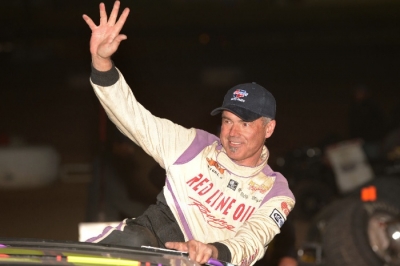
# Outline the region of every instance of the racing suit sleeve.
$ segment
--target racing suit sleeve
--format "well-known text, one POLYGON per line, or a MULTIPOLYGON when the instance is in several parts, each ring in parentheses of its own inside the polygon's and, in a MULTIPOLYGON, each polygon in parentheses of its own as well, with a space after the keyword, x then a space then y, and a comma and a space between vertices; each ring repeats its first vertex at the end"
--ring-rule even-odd
POLYGON ((190 145, 195 136, 195 129, 188 129, 174 123, 169 120, 154 116, 137 101, 131 90, 120 71, 114 66, 111 70, 104 72, 98 71, 92 65, 91 84, 95 93, 111 121, 116 125, 119 130, 139 146, 164 168, 176 160, 179 155, 190 145))
MULTIPOLYGON (((219 244, 223 244, 229 249, 231 258, 230 259, 231 262, 236 265, 251 265, 262 258, 269 244, 275 236, 280 233, 280 227, 282 224, 278 225, 273 216, 274 212, 278 211, 282 219, 287 220, 287 216, 281 208, 281 203, 286 202, 290 209, 294 207, 294 201, 292 198, 284 196, 276 196, 265 203, 256 211, 252 215, 238 230, 236 234, 233 238, 228 239, 218 242, 219 244)), ((223 248, 217 246, 217 248, 223 250, 223 248)))

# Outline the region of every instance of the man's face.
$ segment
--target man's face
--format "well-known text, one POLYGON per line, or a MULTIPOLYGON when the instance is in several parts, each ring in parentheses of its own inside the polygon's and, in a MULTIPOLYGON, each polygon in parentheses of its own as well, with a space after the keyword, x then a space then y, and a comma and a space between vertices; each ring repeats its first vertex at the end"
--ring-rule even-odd
POLYGON ((261 118, 251 122, 246 122, 234 114, 228 111, 223 111, 222 116, 222 121, 220 137, 222 145, 225 149, 228 156, 239 165, 254 167, 260 163, 260 157, 265 139, 271 136, 275 127, 275 120, 270 121, 266 126, 261 118))

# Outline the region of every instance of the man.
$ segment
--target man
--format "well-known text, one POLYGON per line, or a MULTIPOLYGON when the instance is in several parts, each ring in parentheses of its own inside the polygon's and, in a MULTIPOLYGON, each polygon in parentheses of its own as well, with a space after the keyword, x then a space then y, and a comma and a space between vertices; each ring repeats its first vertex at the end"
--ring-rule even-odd
POLYGON ((88 240, 92 242, 134 246, 151 245, 188 252, 191 260, 203 264, 211 258, 227 261, 239 265, 252 265, 263 256, 269 243, 280 230, 280 226, 294 206, 294 198, 284 177, 280 174, 272 171, 267 162, 269 151, 264 145, 265 139, 271 136, 275 127, 275 100, 271 93, 259 85, 251 83, 238 85, 227 92, 222 107, 212 110, 212 115, 222 113, 222 121, 220 138, 199 129, 187 129, 168 120, 156 117, 138 103, 120 72, 113 64, 111 57, 116 51, 121 41, 127 39, 120 32, 129 14, 129 9, 125 8, 117 20, 120 2, 116 1, 108 19, 104 4, 100 3, 100 26, 96 25, 86 14, 82 16, 92 31, 90 50, 92 57, 91 83, 97 96, 110 118, 121 131, 151 156, 165 169, 167 174, 165 186, 157 198, 157 204, 149 207, 144 214, 134 219, 126 219, 116 228, 105 228, 101 235, 88 240))

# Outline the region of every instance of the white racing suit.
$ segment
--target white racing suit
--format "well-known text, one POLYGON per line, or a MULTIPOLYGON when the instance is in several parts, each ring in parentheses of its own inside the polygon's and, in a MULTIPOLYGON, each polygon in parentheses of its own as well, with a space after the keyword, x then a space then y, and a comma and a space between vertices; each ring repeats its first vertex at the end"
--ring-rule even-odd
POLYGON ((198 129, 187 129, 168 120, 156 117, 137 102, 124 78, 117 68, 113 67, 110 71, 102 72, 92 69, 91 83, 97 96, 111 120, 121 131, 157 161, 166 171, 166 183, 156 205, 151 206, 141 217, 125 220, 118 228, 106 228, 101 235, 87 241, 100 242, 115 230, 123 231, 125 227, 133 223, 148 227, 157 238, 160 247, 167 241, 187 241, 193 239, 216 246, 219 253, 218 259, 228 261, 236 265, 251 265, 262 258, 269 243, 280 230, 295 202, 294 197, 288 186, 287 180, 279 173, 273 171, 267 163, 268 149, 264 146, 262 153, 262 163, 255 167, 239 166, 228 157, 217 136, 198 129))

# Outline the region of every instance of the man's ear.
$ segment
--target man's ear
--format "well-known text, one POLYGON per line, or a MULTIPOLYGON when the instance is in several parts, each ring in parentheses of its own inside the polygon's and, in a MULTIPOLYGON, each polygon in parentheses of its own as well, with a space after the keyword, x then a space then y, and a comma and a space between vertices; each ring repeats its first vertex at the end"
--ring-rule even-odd
POLYGON ((276 120, 272 120, 266 125, 265 130, 265 138, 269 138, 273 133, 276 125, 276 120))

